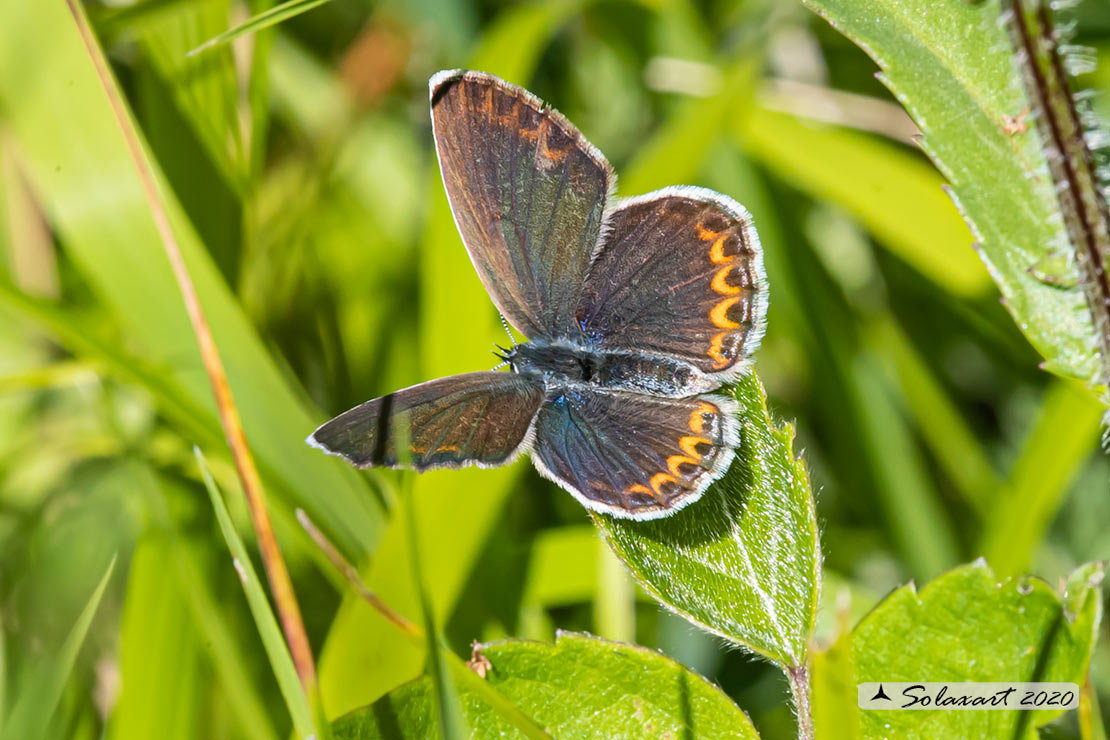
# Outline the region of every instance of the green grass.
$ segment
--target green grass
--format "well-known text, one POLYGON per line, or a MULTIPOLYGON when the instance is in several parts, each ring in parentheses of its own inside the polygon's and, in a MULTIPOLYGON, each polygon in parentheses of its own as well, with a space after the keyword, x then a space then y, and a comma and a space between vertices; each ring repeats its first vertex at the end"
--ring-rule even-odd
MULTIPOLYGON (((1026 646, 990 642, 995 625, 1037 643, 1052 615, 1068 607, 1067 639, 1044 652, 1055 676, 1083 679, 1089 646, 1103 633, 1089 561, 1110 558, 1107 456, 1098 448, 1103 407, 1084 386, 1038 369, 1091 377, 1095 342, 1077 282, 1045 280, 1062 237, 1042 173, 1037 129, 1009 136, 997 122, 1023 108, 1003 29, 968 24, 996 3, 933 2, 938 28, 975 28, 980 35, 932 32, 911 0, 885 0, 861 15, 858 0, 810 1, 881 62, 888 88, 872 79, 876 62, 799 2, 648 0, 642 2, 430 0, 408 3, 141 0, 83 5, 136 128, 228 374, 316 656, 321 700, 340 737, 459 736, 462 727, 531 735, 631 729, 638 701, 656 708, 659 726, 778 740, 796 736, 785 670, 810 662, 817 738, 871 737, 880 730, 849 710, 855 682, 955 648, 927 635, 895 657, 882 648, 926 616, 957 608, 974 648, 1003 663, 1026 646), (601 521, 616 560, 583 508, 521 461, 503 470, 435 471, 404 482, 391 472, 358 473, 302 444, 316 423, 361 401, 434 376, 492 367, 491 346, 505 337, 452 224, 431 143, 425 80, 439 68, 478 67, 528 87, 574 120, 616 165, 622 197, 681 182, 728 192, 752 211, 765 251, 771 298, 767 336, 741 393, 748 433, 734 478, 713 493, 732 507, 726 522, 702 507, 648 526, 601 521), (352 590, 294 520, 303 508, 379 597, 429 635, 413 641, 352 590), (675 59, 696 62, 712 86, 705 97, 659 90, 659 70, 675 59), (902 102, 917 115, 927 151, 873 132, 875 121, 906 125, 902 102), (941 187, 948 180, 973 223, 993 274, 970 246, 974 237, 941 187), (480 641, 494 672, 481 681, 461 666, 480 641), (1036 573, 1028 615, 1015 606, 1026 582, 995 580, 1036 573), (602 690, 627 677, 627 705, 602 690), (585 637, 584 633, 665 651, 666 655, 585 637), (726 639, 688 626, 655 599, 726 639), (408 722, 391 736, 383 716, 408 722)), ((235 570, 260 556, 191 325, 118 124, 65 1, 0 2, 0 734, 24 737, 277 738, 312 734, 314 722, 261 580, 235 570), (203 448, 212 478, 198 470, 193 447, 203 448)), ((1110 51, 1110 27, 1091 0, 1077 10, 1076 42, 1110 51)), ((1110 652, 1099 649, 1090 667, 1093 706, 1110 712, 1110 652)), ((1100 712, 1052 722, 1052 738, 1089 738, 1100 712)), ((1008 737, 1053 719, 1039 714, 1020 727, 1000 715, 1008 737)), ((1107 63, 1083 84, 1107 85, 1107 63)))

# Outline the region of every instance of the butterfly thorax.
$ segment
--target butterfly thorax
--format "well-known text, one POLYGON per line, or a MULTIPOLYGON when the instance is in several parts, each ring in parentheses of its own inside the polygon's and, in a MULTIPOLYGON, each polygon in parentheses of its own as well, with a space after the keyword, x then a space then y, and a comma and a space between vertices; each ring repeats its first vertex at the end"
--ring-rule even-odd
POLYGON ((572 385, 589 385, 600 389, 623 390, 668 397, 684 397, 709 390, 719 385, 688 363, 672 358, 622 351, 615 351, 538 341, 515 346, 506 357, 515 372, 526 375, 540 376, 548 390, 560 389, 572 385))

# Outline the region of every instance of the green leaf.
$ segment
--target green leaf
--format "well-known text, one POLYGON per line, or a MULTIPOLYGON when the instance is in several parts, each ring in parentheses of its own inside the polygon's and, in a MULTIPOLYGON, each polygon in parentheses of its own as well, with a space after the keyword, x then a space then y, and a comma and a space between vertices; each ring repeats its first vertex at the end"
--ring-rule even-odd
MULTIPOLYGON (((485 680, 555 737, 686 738, 731 738, 755 740, 759 737, 745 714, 719 689, 685 667, 654 651, 580 634, 560 632, 554 645, 520 640, 509 640, 481 645, 479 654, 487 660, 485 680)), ((426 677, 400 687, 371 706, 354 711, 333 723, 337 739, 356 740, 440 737, 435 724, 431 683, 426 677)), ((477 738, 524 737, 465 686, 460 684, 460 697, 469 723, 477 738)))
MULTIPOLYGON (((164 543, 158 542, 167 550, 168 560, 162 562, 161 579, 175 581, 175 590, 191 621, 190 627, 195 636, 189 641, 198 643, 208 655, 221 697, 232 711, 244 736, 260 740, 273 740, 278 736, 252 671, 254 666, 233 628, 236 622, 233 612, 214 591, 212 581, 213 563, 226 564, 222 552, 210 546, 211 538, 190 538, 185 535, 188 523, 179 502, 195 500, 195 490, 168 476, 156 476, 153 471, 145 470, 138 480, 149 488, 151 517, 156 528, 165 528, 164 543), (165 570, 168 566, 176 578, 167 579, 165 570)), ((177 697, 163 697, 177 706, 187 706, 177 697)), ((248 637, 246 642, 254 646, 253 637, 248 637)), ((124 680, 124 694, 128 686, 124 680)))
POLYGON ((197 736, 203 726, 193 710, 199 703, 205 684, 199 645, 186 602, 177 580, 166 570, 172 570, 173 546, 167 539, 154 536, 141 540, 132 557, 128 577, 127 593, 120 628, 120 676, 122 691, 111 717, 111 737, 115 740, 124 740, 160 737, 169 740, 182 740, 197 736))
POLYGON ((623 195, 636 195, 678 183, 690 182, 699 171, 701 164, 719 139, 730 114, 751 99, 758 67, 758 56, 748 52, 724 72, 720 92, 712 97, 702 100, 686 101, 678 111, 670 116, 655 134, 642 145, 638 154, 617 181, 623 195))
POLYGON ((950 183, 953 196, 972 227, 984 258, 1016 323, 1054 371, 1091 380, 1099 373, 1095 348, 1100 346, 1082 290, 1075 286, 1079 281, 1075 261, 1055 259, 1072 255, 1068 237, 1036 124, 1023 122, 1031 107, 997 1, 971 3, 959 0, 806 0, 808 5, 867 52, 881 68, 881 80, 894 92, 924 133, 922 145, 950 183), (1037 264, 1060 263, 1067 272, 1048 280, 1037 277, 1037 264))
POLYGON ((114 556, 106 570, 56 654, 37 657, 15 699, 11 713, 4 722, 0 736, 33 740, 44 737, 76 660, 81 647, 111 576, 116 562, 114 556))
MULTIPOLYGON (((0 3, 0 115, 53 228, 78 270, 123 329, 129 343, 161 377, 161 384, 199 416, 197 420, 218 436, 220 429, 212 393, 183 303, 122 134, 90 56, 65 3, 0 3), (20 74, 21 60, 39 58, 35 75, 20 74), (60 86, 38 84, 41 79, 67 80, 60 86)), ((153 162, 167 213, 223 359, 251 446, 270 490, 305 508, 346 551, 363 558, 376 541, 382 528, 383 510, 361 477, 304 445, 301 440, 317 423, 287 384, 235 300, 153 162)))
POLYGON ((257 32, 320 6, 330 0, 288 0, 288 1, 255 15, 242 23, 212 38, 188 52, 186 56, 193 56, 212 48, 229 42, 240 36, 257 32))
POLYGON ((599 577, 599 559, 598 536, 595 528, 587 525, 575 525, 541 531, 532 542, 521 600, 522 604, 551 607, 587 602, 597 592, 599 577))
MULTIPOLYGON (((897 589, 858 624, 852 635, 852 650, 858 682, 949 681, 1010 682, 1051 681, 1084 683, 1101 616, 1101 596, 1097 586, 1104 574, 1101 563, 1082 566, 1069 577, 1064 594, 1057 594, 1046 582, 1025 576, 998 584, 991 569, 981 561, 953 570, 934 580, 918 593, 912 585, 897 589)), ((1037 739, 1035 728, 1048 722, 1061 712, 1040 710, 1023 719, 1021 711, 875 711, 861 712, 862 738, 897 738, 911 740, 940 737, 1037 739)))
POLYGON ((902 396, 909 407, 925 442, 964 500, 980 513, 987 513, 991 499, 1002 484, 984 449, 982 440, 965 421, 964 411, 959 408, 901 327, 892 321, 878 321, 871 328, 871 338, 875 353, 884 355, 902 390, 902 396))
POLYGON ((594 517, 610 544, 645 588, 664 604, 699 626, 788 667, 804 665, 808 641, 814 626, 817 604, 820 555, 814 504, 804 463, 794 457, 792 426, 775 427, 767 410, 763 388, 753 372, 740 379, 734 394, 740 405, 741 441, 732 467, 698 502, 667 518, 643 523, 603 516, 594 517))
POLYGON ((1016 575, 1028 569, 1071 485, 1096 446, 1103 409, 1098 400, 1085 388, 1073 381, 1059 380, 1052 384, 1045 394, 1043 405, 1013 468, 1009 482, 994 492, 991 516, 985 520, 980 551, 1000 576, 1016 575))
POLYGON ((814 653, 811 664, 813 721, 817 740, 860 740, 860 713, 857 707, 857 693, 854 666, 852 662, 851 633, 845 633, 831 645, 814 653))
POLYGON ((223 536, 230 551, 258 631, 297 733, 302 738, 312 738, 315 733, 313 714, 303 690, 290 653, 265 592, 244 545, 235 528, 222 496, 218 490, 199 447, 195 452, 197 461, 223 536))
POLYGON ((736 137, 741 148, 771 171, 804 192, 843 208, 879 239, 879 243, 951 293, 960 296, 976 296, 989 286, 988 274, 969 247, 972 239, 958 212, 942 191, 942 178, 925 162, 892 144, 845 129, 814 124, 756 106, 736 117, 736 137))

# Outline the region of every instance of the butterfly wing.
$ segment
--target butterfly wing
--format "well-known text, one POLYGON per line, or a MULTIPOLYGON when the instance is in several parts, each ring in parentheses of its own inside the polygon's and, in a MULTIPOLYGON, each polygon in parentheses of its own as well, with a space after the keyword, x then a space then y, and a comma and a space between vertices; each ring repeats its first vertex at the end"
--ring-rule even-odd
POLYGON ((760 244, 748 212, 735 201, 707 189, 677 186, 620 202, 607 219, 608 234, 591 268, 576 316, 585 340, 609 348, 625 348, 683 359, 706 373, 727 380, 738 375, 758 345, 764 329, 767 295, 760 244))
POLYGON ((323 424, 306 441, 330 454, 341 456, 356 467, 384 466, 398 467, 400 462, 395 443, 398 430, 409 440, 408 466, 420 471, 438 467, 456 468, 474 464, 491 467, 507 463, 527 446, 530 426, 544 397, 543 383, 513 373, 486 371, 446 377, 410 387, 360 405, 323 424))
POLYGON ((547 400, 537 414, 532 459, 539 471, 575 496, 590 509, 626 518, 649 519, 663 517, 696 500, 712 481, 720 477, 734 458, 733 448, 738 444, 737 405, 730 399, 718 396, 696 396, 679 400, 619 391, 598 391, 572 388, 547 400))
POLYGON ((485 73, 455 70, 438 73, 430 81, 431 107, 435 142, 443 180, 455 221, 478 275, 500 312, 524 334, 532 338, 551 336, 571 324, 591 258, 597 247, 604 208, 615 177, 609 164, 569 121, 527 91, 485 73))

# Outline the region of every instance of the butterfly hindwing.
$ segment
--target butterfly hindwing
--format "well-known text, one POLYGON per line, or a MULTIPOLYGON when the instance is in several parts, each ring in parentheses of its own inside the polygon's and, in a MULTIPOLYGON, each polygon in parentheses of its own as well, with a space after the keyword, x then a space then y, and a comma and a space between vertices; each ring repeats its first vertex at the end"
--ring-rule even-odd
POLYGON ((761 248, 749 214, 742 206, 723 195, 702 188, 673 187, 620 202, 607 220, 609 231, 590 270, 577 314, 578 328, 586 340, 606 348, 618 348, 674 357, 689 362, 701 371, 724 380, 737 376, 758 345, 763 331, 767 302, 761 248))
POLYGON ((608 162, 569 121, 528 92, 483 72, 450 71, 437 74, 430 82, 433 131, 444 184, 459 232, 482 282, 502 314, 530 338, 553 336, 556 330, 571 324, 590 260, 597 246, 605 205, 615 177, 608 162))
POLYGON ((733 457, 738 438, 735 402, 725 397, 705 395, 681 399, 663 398, 620 391, 599 391, 580 386, 549 396, 536 418, 532 458, 540 472, 576 496, 588 508, 621 517, 643 519, 663 517, 697 499, 707 486, 724 472, 733 457))
POLYGON ((341 456, 357 467, 404 465, 419 470, 440 467, 461 467, 468 465, 497 466, 508 462, 527 445, 529 429, 544 396, 543 385, 538 380, 515 374, 489 371, 457 375, 422 383, 364 403, 323 424, 308 439, 309 443, 329 453, 341 456), (399 456, 395 444, 399 429, 402 438, 408 438, 409 449, 404 458, 399 456))

